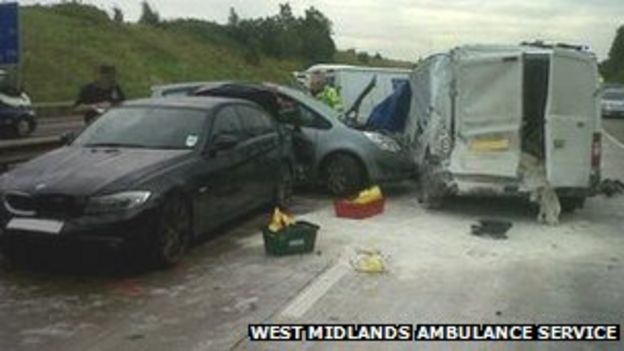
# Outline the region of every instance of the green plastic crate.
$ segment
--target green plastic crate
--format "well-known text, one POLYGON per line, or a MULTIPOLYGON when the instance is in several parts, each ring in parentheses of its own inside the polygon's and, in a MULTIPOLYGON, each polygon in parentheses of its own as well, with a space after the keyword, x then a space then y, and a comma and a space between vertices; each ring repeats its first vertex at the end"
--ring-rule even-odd
POLYGON ((277 256, 302 253, 308 253, 313 251, 315 246, 316 235, 320 227, 315 224, 303 221, 299 221, 292 225, 287 227, 276 233, 272 232, 266 227, 262 228, 265 250, 267 254, 277 256))

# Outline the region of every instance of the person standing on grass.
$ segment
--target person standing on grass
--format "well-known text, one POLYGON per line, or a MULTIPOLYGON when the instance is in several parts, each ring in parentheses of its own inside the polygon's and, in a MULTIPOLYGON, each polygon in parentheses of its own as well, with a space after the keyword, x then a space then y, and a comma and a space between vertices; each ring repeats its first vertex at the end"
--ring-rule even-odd
POLYGON ((120 103, 125 100, 125 96, 120 86, 117 82, 116 71, 115 67, 110 65, 102 65, 98 67, 96 80, 86 85, 81 88, 74 106, 74 111, 83 114, 85 123, 88 124, 108 109, 120 103))

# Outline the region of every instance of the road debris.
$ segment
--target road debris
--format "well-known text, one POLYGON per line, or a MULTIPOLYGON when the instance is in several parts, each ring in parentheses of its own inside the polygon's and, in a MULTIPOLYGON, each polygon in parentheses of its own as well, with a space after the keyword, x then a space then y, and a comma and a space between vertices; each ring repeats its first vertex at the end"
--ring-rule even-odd
POLYGON ((363 190, 354 197, 334 201, 334 207, 336 216, 339 217, 355 219, 364 219, 382 213, 384 210, 385 200, 380 188, 377 186, 373 186, 363 190))
POLYGON ((262 228, 262 234, 266 254, 278 256, 301 253, 308 253, 314 251, 316 236, 320 226, 306 221, 295 221, 293 216, 276 208, 268 225, 262 228))
POLYGON ((144 339, 145 337, 145 335, 143 334, 131 334, 126 336, 126 339, 131 340, 137 340, 144 339))
POLYGON ((385 260, 380 251, 375 249, 369 250, 357 249, 355 255, 351 260, 351 264, 356 271, 366 273, 382 273, 386 271, 386 267, 385 260))
POLYGON ((268 228, 271 232, 275 233, 291 225, 295 224, 294 217, 288 213, 282 211, 276 207, 271 218, 269 223, 268 228))
POLYGON ((471 233, 476 236, 485 237, 489 237, 493 239, 502 240, 509 238, 506 234, 508 230, 512 227, 512 222, 508 221, 491 219, 480 219, 477 224, 473 224, 471 227, 471 233))
POLYGON ((603 194, 608 197, 611 197, 615 195, 618 195, 624 192, 624 183, 618 179, 603 179, 597 187, 597 194, 603 194))
POLYGON ((538 222, 556 226, 559 222, 559 216, 561 212, 561 205, 556 192, 552 185, 548 182, 544 161, 537 158, 527 153, 522 153, 520 161, 520 168, 522 175, 522 182, 524 187, 530 190, 530 201, 539 205, 539 212, 537 218, 538 222))

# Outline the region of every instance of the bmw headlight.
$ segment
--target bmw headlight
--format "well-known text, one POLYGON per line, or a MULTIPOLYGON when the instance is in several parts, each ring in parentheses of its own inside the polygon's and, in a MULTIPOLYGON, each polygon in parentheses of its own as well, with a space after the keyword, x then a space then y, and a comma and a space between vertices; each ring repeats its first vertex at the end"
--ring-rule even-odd
POLYGON ((401 149, 400 145, 393 139, 389 137, 379 133, 373 132, 364 132, 364 135, 373 143, 382 150, 392 152, 399 152, 401 149))
POLYGON ((136 208, 147 202, 151 195, 151 193, 147 191, 130 191, 126 192, 122 192, 114 194, 94 197, 89 200, 85 210, 86 214, 99 214, 124 211, 136 208))

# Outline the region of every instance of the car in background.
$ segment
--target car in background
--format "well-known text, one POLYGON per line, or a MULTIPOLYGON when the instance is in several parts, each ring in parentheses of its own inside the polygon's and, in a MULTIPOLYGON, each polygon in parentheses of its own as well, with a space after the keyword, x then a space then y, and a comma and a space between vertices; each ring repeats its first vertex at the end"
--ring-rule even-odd
POLYGON ((603 91, 601 105, 602 116, 607 118, 612 117, 624 117, 624 88, 608 88, 603 91))
POLYGON ((36 116, 29 97, 24 93, 17 95, 11 95, 0 92, 0 134, 2 137, 21 138, 26 137, 32 133, 36 128, 37 124, 36 116))
POLYGON ((170 266, 179 261, 189 247, 192 240, 231 219, 268 204, 282 204, 289 198, 292 181, 289 162, 290 146, 274 119, 258 105, 250 101, 228 98, 177 97, 165 99, 146 99, 130 101, 108 111, 85 129, 71 144, 36 158, 4 174, 0 179, 0 247, 9 259, 27 255, 28 244, 32 242, 58 244, 74 242, 100 242, 136 253, 160 266, 170 266))
POLYGON ((291 132, 295 157, 297 161, 296 173, 299 181, 323 184, 331 194, 339 196, 350 195, 369 185, 410 178, 415 174, 415 164, 410 153, 391 137, 375 131, 361 131, 347 126, 342 115, 306 93, 296 89, 269 83, 259 84, 229 83, 212 83, 193 92, 197 96, 220 96, 233 97, 250 100, 262 106, 276 116, 291 132))

